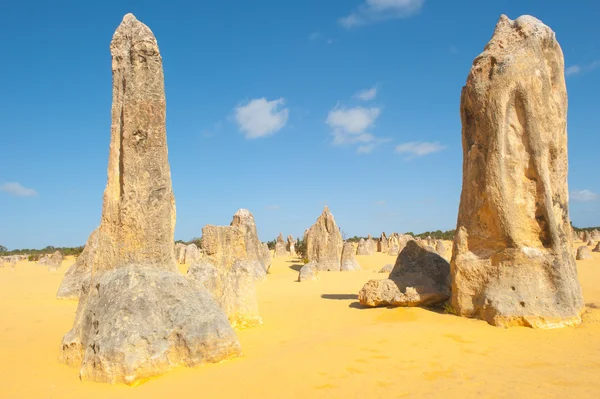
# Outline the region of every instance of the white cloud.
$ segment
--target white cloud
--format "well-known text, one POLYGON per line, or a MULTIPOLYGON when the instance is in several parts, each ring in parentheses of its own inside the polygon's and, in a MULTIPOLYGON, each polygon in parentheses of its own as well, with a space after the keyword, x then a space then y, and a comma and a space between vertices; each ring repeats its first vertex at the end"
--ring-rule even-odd
POLYGON ((310 34, 309 39, 310 40, 315 40, 319 38, 320 37, 320 33, 318 32, 314 32, 310 34))
POLYGON ((352 97, 358 99, 365 101, 369 101, 375 99, 375 98, 377 94, 377 87, 372 87, 372 88, 359 91, 352 97))
POLYGON ((329 112, 326 122, 332 129, 338 129, 351 134, 358 134, 362 133, 373 124, 380 114, 380 109, 376 107, 368 108, 361 107, 347 108, 337 108, 337 107, 329 112))
POLYGON ((413 15, 421 9, 426 0, 365 0, 365 3, 359 6, 356 11, 346 16, 339 19, 338 23, 344 27, 349 29, 354 27, 368 24, 388 19, 403 18, 413 15))
POLYGON ((14 196, 25 197, 30 197, 38 195, 37 191, 33 189, 24 187, 20 184, 15 182, 7 182, 0 186, 0 191, 3 191, 9 194, 14 196))
POLYGON ((572 65, 574 66, 570 66, 565 69, 565 75, 568 76, 569 76, 581 73, 581 67, 577 65, 572 65))
POLYGON ((235 118, 239 126, 240 131, 242 131, 247 139, 254 139, 269 136, 277 132, 284 127, 288 120, 289 112, 287 108, 279 109, 284 103, 284 99, 280 98, 269 102, 265 97, 258 99, 254 99, 243 105, 238 106, 235 110, 235 118))
POLYGON ((592 62, 587 64, 581 65, 574 65, 570 66, 565 69, 565 75, 567 76, 571 76, 580 74, 592 71, 600 67, 600 61, 594 61, 592 62))
POLYGON ((438 152, 446 148, 446 146, 441 144, 438 142, 408 142, 396 146, 395 151, 401 154, 407 154, 409 159, 426 155, 433 153, 438 152))
POLYGON ((585 189, 586 190, 572 191, 570 194, 570 199, 574 201, 581 202, 591 202, 600 199, 600 195, 589 190, 585 189))
POLYGON ((365 130, 372 127, 379 116, 381 112, 380 108, 374 107, 369 108, 361 107, 346 108, 342 107, 337 107, 330 111, 326 120, 326 124, 332 129, 333 140, 332 145, 342 145, 357 144, 357 153, 364 154, 370 153, 380 144, 390 140, 386 138, 379 138, 365 130))

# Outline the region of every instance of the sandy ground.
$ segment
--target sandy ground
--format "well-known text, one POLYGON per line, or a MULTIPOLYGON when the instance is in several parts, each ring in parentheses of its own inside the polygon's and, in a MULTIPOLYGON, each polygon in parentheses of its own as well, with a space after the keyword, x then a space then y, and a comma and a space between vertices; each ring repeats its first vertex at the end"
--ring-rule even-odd
POLYGON ((358 258, 364 271, 343 273, 322 273, 320 282, 295 283, 299 264, 290 258, 275 259, 268 279, 260 284, 258 290, 260 308, 264 322, 263 326, 238 332, 244 351, 243 357, 222 363, 178 369, 134 387, 85 382, 78 380, 78 371, 56 361, 62 335, 71 328, 77 302, 56 300, 54 296, 64 273, 73 260, 66 260, 59 272, 49 273, 45 268, 29 262, 20 262, 14 271, 7 267, 0 269, 0 398, 180 398, 189 397, 218 398, 476 398, 600 398, 600 253, 593 253, 594 260, 578 261, 579 275, 588 309, 582 325, 576 328, 542 331, 525 328, 502 329, 477 321, 420 308, 360 309, 355 295, 367 280, 386 276, 374 272, 395 258, 382 254, 358 258))

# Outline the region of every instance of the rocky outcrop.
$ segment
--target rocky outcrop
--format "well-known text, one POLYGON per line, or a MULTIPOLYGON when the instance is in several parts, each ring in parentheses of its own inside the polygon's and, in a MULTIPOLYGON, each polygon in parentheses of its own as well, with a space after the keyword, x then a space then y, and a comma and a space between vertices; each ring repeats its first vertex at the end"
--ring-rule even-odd
POLYGON ((590 239, 594 241, 600 241, 600 231, 596 229, 595 229, 591 231, 590 235, 590 239))
POLYGON ((110 48, 112 57, 113 83, 112 123, 107 186, 105 190, 101 224, 98 231, 98 246, 91 271, 91 282, 81 296, 73 328, 63 338, 59 357, 63 362, 79 367, 81 380, 134 384, 181 365, 192 366, 207 362, 217 362, 238 355, 242 349, 224 313, 202 284, 188 280, 178 273, 173 249, 175 218, 175 208, 167 152, 165 117, 166 113, 162 62, 157 43, 151 31, 131 14, 127 14, 113 36, 110 48))
POLYGON ((196 244, 192 243, 185 247, 184 262, 185 264, 190 265, 200 260, 202 255, 201 256, 201 251, 197 246, 196 244))
POLYGON ((435 249, 436 251, 440 256, 445 257, 446 255, 446 249, 444 244, 442 240, 436 240, 435 245, 435 249))
POLYGON ((320 271, 339 271, 341 266, 341 254, 343 243, 342 236, 328 207, 326 206, 316 222, 316 223, 305 232, 304 241, 306 244, 306 256, 309 262, 315 262, 316 268, 320 271))
POLYGON ((271 258, 269 249, 259 241, 257 230, 253 215, 247 209, 239 209, 234 216, 230 226, 220 226, 206 225, 202 230, 202 246, 206 255, 198 262, 193 263, 188 270, 187 278, 193 280, 201 282, 211 293, 226 314, 231 324, 236 328, 245 328, 255 326, 261 323, 257 302, 255 286, 257 281, 264 279, 271 264, 271 258))
POLYGON ((394 244, 390 246, 388 250, 388 255, 393 256, 397 256, 399 253, 399 248, 397 244, 394 244))
POLYGON ((377 244, 370 234, 369 233, 367 240, 366 239, 366 243, 368 250, 369 254, 372 255, 376 252, 377 252, 377 244))
POLYGON ((48 271, 54 272, 59 268, 62 263, 64 257, 60 251, 55 251, 54 253, 45 255, 38 261, 38 264, 41 265, 47 266, 48 271))
POLYGON ((593 248, 592 252, 600 252, 600 242, 598 242, 594 249, 593 248))
POLYGON ((388 239, 384 231, 382 233, 377 244, 377 248, 378 252, 387 253, 389 249, 388 243, 388 239))
POLYGON ((287 251, 288 251, 290 256, 295 257, 297 256, 297 254, 295 250, 295 241, 292 235, 288 235, 287 240, 287 251))
POLYGON ((590 232, 586 230, 587 231, 584 231, 582 242, 587 243, 592 240, 592 237, 590 232))
POLYGON ((298 278, 298 282, 313 281, 319 280, 319 270, 315 262, 309 262, 300 269, 298 278))
POLYGON ((280 233, 276 240, 275 246, 274 257, 287 257, 288 253, 286 248, 287 246, 282 233, 280 233))
POLYGON ((369 247, 368 242, 361 238, 358 243, 356 254, 357 255, 361 256, 372 255, 372 254, 369 247))
POLYGON ((589 249, 587 246, 581 246, 577 248, 576 257, 577 260, 586 260, 593 259, 593 258, 589 249))
POLYGON ((361 266, 355 256, 355 250, 351 242, 345 242, 343 246, 341 258, 341 271, 354 271, 361 270, 361 266))
POLYGON ((202 262, 196 263, 188 269, 188 279, 194 280, 203 284, 224 311, 233 327, 239 329, 257 326, 261 324, 262 320, 260 316, 257 302, 255 285, 256 279, 254 267, 252 263, 246 260, 236 260, 230 268, 225 270, 220 270, 212 264, 208 262, 202 262))
POLYGON ((522 326, 551 328, 580 324, 583 302, 572 246, 572 237, 568 210, 567 163, 567 133, 566 129, 567 99, 562 51, 552 30, 533 17, 523 16, 513 21, 502 15, 483 53, 475 59, 461 96, 461 110, 463 146, 463 183, 452 260, 452 306, 459 315, 479 318, 499 327, 522 326))
POLYGON ((221 226, 207 225, 202 228, 202 247, 204 251, 204 257, 208 263, 212 264, 220 270, 229 270, 237 260, 244 260, 250 262, 255 269, 253 274, 257 276, 265 277, 271 263, 270 253, 259 240, 256 225, 253 215, 247 209, 241 209, 236 212, 230 225, 228 226, 221 226))
POLYGON ((185 253, 186 245, 182 243, 176 243, 174 248, 175 258, 178 264, 184 264, 185 262, 185 253))
POLYGON ((437 304, 446 301, 450 296, 450 264, 429 247, 425 249, 414 241, 410 241, 399 255, 388 279, 380 280, 370 280, 359 293, 359 301, 362 305, 371 307, 382 306, 421 306, 437 304))

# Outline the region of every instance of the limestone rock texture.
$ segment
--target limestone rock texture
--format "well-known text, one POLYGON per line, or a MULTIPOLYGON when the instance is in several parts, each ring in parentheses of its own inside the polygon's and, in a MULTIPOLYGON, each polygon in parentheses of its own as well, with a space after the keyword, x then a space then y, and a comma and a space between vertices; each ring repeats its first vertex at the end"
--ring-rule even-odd
POLYGON ((395 256, 397 256, 399 253, 399 248, 397 244, 394 244, 390 246, 388 250, 388 255, 395 256))
POLYGON ((267 244, 268 243, 262 243, 259 249, 260 253, 260 262, 265 270, 265 273, 268 273, 271 265, 272 263, 272 256, 267 244))
POLYGON ((282 232, 276 239, 274 256, 277 257, 287 257, 288 255, 286 242, 285 241, 282 232))
POLYGON ((600 241, 600 231, 599 231, 596 229, 595 229, 591 231, 590 236, 591 240, 598 241, 600 241))
POLYGON ((80 367, 80 379, 103 382, 135 384, 180 365, 192 366, 207 362, 217 362, 239 355, 241 348, 236 336, 224 313, 203 285, 186 279, 177 272, 173 249, 175 218, 175 208, 167 152, 165 119, 166 111, 162 62, 156 40, 150 29, 128 13, 114 34, 110 47, 112 58, 113 88, 112 123, 107 186, 105 191, 101 223, 97 233, 98 247, 92 263, 90 282, 80 299, 73 328, 64 336, 59 356, 63 362, 80 367))
POLYGON ((295 250, 295 245, 296 241, 295 241, 293 236, 292 235, 288 235, 287 240, 287 251, 288 251, 290 256, 295 257, 297 256, 297 254, 295 250))
POLYGON ((577 260, 586 260, 593 259, 593 258, 589 249, 587 246, 581 246, 577 248, 576 257, 577 260))
POLYGON ((47 266, 49 271, 53 272, 59 269, 61 265, 64 258, 60 251, 56 251, 52 254, 44 255, 38 262, 38 264, 47 266))
POLYGON ((410 241, 399 255, 388 279, 380 280, 371 280, 359 292, 359 301, 362 305, 371 307, 384 306, 404 306, 408 307, 432 305, 443 302, 450 298, 450 288, 451 284, 450 273, 450 264, 429 247, 424 248, 415 241, 410 241))
POLYGON ((583 299, 577 276, 568 208, 567 167, 567 135, 566 126, 567 104, 563 55, 553 31, 534 17, 524 15, 513 21, 501 15, 492 38, 474 62, 462 92, 461 107, 463 154, 463 182, 452 259, 452 306, 459 315, 478 318, 498 327, 525 326, 539 328, 552 328, 577 325, 581 322, 583 299))
POLYGON ((246 209, 240 209, 234 214, 233 219, 229 226, 221 226, 207 225, 202 228, 202 247, 204 251, 204 258, 220 270, 229 270, 237 260, 245 260, 252 263, 255 267, 254 274, 261 277, 265 277, 271 262, 270 255, 267 258, 264 246, 259 240, 256 225, 253 215, 246 209))
POLYGON ((302 267, 299 272, 298 282, 313 281, 319 280, 319 270, 315 262, 309 262, 302 267))
POLYGON ((316 268, 320 271, 340 271, 341 265, 341 255, 343 244, 341 233, 335 222, 336 221, 326 205, 324 210, 315 223, 305 232, 304 239, 306 246, 306 256, 310 262, 316 262, 316 268))
POLYGON ((200 250, 197 246, 196 244, 192 243, 185 247, 184 258, 184 262, 182 263, 190 265, 194 263, 199 261, 202 255, 200 250))
POLYGON ((378 252, 387 253, 389 249, 388 243, 388 239, 384 231, 382 233, 377 244, 378 244, 378 249, 377 247, 378 252))
POLYGON ((591 232, 586 230, 584 233, 582 241, 586 243, 587 243, 592 240, 592 237, 591 232))
POLYGON ((357 271, 362 269, 356 258, 355 254, 355 250, 351 242, 345 242, 343 246, 341 258, 341 271, 357 271))
POLYGON ((174 255, 176 260, 178 264, 184 264, 185 262, 185 253, 186 245, 182 243, 176 243, 174 247, 174 255))
POLYGON ((213 296, 216 301, 224 311, 233 327, 238 329, 256 326, 262 323, 259 313, 256 296, 256 282, 265 278, 271 261, 270 253, 259 240, 256 225, 253 215, 247 209, 239 209, 234 216, 230 226, 220 226, 206 225, 202 230, 202 246, 206 255, 198 262, 193 263, 188 270, 187 278, 202 283, 213 296))
POLYGON ((368 242, 362 238, 361 238, 358 243, 358 248, 357 246, 356 254, 361 256, 372 255, 368 242))
POLYGON ((237 329, 252 327, 262 324, 256 296, 256 278, 253 264, 245 260, 237 259, 229 269, 220 270, 211 263, 201 261, 192 265, 188 270, 187 278, 203 284, 223 310, 232 326, 237 329))
POLYGON ((61 299, 77 300, 80 298, 82 291, 87 291, 91 278, 93 265, 101 260, 102 253, 99 250, 99 239, 100 231, 98 227, 89 236, 83 251, 77 258, 74 264, 67 269, 57 293, 56 298, 61 299))
POLYGON ((446 248, 442 240, 436 240, 435 245, 436 252, 441 256, 444 257, 446 256, 446 248))
POLYGON ((600 242, 598 242, 594 249, 593 248, 592 252, 600 252, 600 242))

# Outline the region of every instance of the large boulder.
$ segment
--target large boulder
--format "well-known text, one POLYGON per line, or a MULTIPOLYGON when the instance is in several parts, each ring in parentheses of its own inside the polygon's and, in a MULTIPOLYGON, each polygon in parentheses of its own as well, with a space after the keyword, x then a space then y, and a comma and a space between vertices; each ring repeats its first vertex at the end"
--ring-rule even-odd
POLYGON ((437 304, 446 301, 450 296, 450 264, 429 247, 423 248, 414 241, 410 241, 399 255, 392 271, 387 279, 381 280, 370 280, 359 293, 359 301, 362 305, 371 307, 382 306, 421 306, 437 304))
POLYGON ((576 257, 577 260, 586 260, 593 259, 593 258, 589 249, 587 246, 581 246, 577 248, 576 257))
POLYGON ((394 267, 394 264, 387 264, 381 268, 378 272, 379 273, 387 273, 387 274, 391 273, 394 267))
POLYGON ((203 284, 221 307, 227 316, 229 321, 233 327, 238 329, 257 326, 261 324, 262 320, 259 314, 255 285, 256 281, 255 271, 255 267, 250 261, 244 260, 236 260, 232 266, 226 270, 220 270, 209 262, 199 262, 192 265, 188 270, 187 278, 203 284))
POLYGON ((372 255, 376 252, 377 252, 377 244, 370 234, 369 234, 366 241, 367 246, 369 254, 372 255))
POLYGON ((304 265, 303 265, 299 272, 298 282, 313 281, 319 280, 319 270, 315 262, 310 262, 304 265))
POLYGON ((585 243, 587 243, 592 240, 592 237, 591 232, 586 230, 585 232, 584 230, 583 241, 585 243))
POLYGON ((355 255, 355 251, 353 245, 349 242, 345 242, 343 246, 341 258, 341 271, 356 271, 361 270, 361 267, 357 260, 355 255))
POLYGON ((341 266, 341 253, 343 245, 342 236, 333 216, 330 212, 328 207, 326 206, 316 222, 316 223, 305 232, 304 241, 306 244, 306 255, 309 262, 315 262, 317 269, 321 271, 339 271, 341 266))
POLYGON ((286 257, 289 255, 287 251, 287 246, 282 233, 280 233, 276 240, 275 246, 274 257, 286 257))
POLYGON ((105 190, 101 222, 98 233, 98 252, 92 265, 90 283, 81 295, 73 328, 63 338, 60 353, 61 361, 79 367, 81 380, 134 384, 181 365, 192 366, 207 362, 218 362, 240 354, 241 348, 236 336, 223 311, 203 285, 186 279, 178 273, 173 248, 175 220, 175 206, 168 161, 166 135, 166 108, 162 62, 156 40, 150 29, 131 14, 127 14, 113 36, 110 48, 112 57, 113 84, 112 122, 107 185, 105 190))
POLYGON ((553 328, 580 324, 584 307, 581 289, 577 277, 568 210, 567 162, 567 96, 565 83, 563 54, 553 31, 534 17, 524 15, 513 21, 502 14, 491 40, 474 62, 462 92, 461 109, 463 148, 463 182, 452 261, 452 306, 459 315, 480 318, 495 326, 526 326, 540 328, 553 328))
POLYGON ((591 231, 590 236, 591 240, 598 241, 600 241, 600 231, 596 229, 595 229, 591 231))
POLYGON ((593 252, 600 252, 600 242, 598 242, 595 247, 592 251, 593 252))

